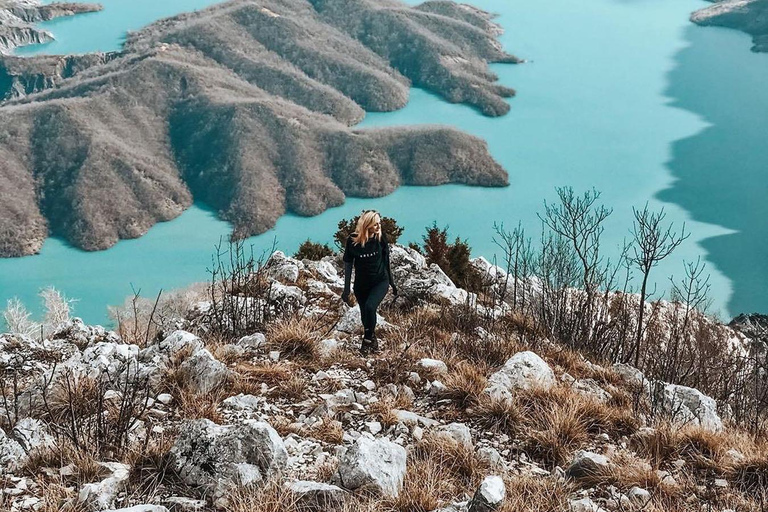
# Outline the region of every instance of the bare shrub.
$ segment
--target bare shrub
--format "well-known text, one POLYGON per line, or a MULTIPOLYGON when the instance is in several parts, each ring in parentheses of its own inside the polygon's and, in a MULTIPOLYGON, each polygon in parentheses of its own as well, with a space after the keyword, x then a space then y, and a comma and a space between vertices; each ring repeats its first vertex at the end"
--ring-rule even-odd
POLYGON ((129 363, 121 372, 105 370, 95 379, 83 376, 68 368, 51 372, 51 378, 43 385, 42 398, 46 419, 51 429, 59 439, 66 439, 75 449, 107 457, 117 457, 127 448, 130 431, 135 427, 146 411, 150 392, 147 378, 139 376, 137 368, 129 363))

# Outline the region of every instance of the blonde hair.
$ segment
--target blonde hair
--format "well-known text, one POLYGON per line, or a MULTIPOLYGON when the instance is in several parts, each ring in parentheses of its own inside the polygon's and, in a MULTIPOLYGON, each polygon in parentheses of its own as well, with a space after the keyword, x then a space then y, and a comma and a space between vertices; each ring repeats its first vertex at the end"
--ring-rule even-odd
MULTIPOLYGON (((369 238, 368 232, 370 227, 373 225, 377 216, 379 217, 379 222, 381 222, 381 215, 376 210, 364 210, 358 219, 356 228, 352 235, 355 243, 361 245, 361 246, 366 244, 369 238)), ((383 231, 380 226, 379 234, 374 235, 380 242, 383 231)))

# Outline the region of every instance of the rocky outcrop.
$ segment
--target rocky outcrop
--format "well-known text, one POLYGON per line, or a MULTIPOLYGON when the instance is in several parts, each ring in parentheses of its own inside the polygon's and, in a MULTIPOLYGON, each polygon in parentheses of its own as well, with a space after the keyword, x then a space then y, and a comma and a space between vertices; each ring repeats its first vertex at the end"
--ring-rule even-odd
POLYGON ((691 16, 691 21, 704 26, 721 26, 741 30, 753 36, 753 45, 752 50, 756 52, 768 52, 768 0, 722 0, 709 7, 704 8, 694 12, 691 16))
POLYGON ((227 490, 240 486, 265 484, 268 479, 280 473, 287 461, 287 453, 281 438, 273 428, 267 423, 249 420, 237 425, 217 425, 208 419, 201 419, 188 422, 170 452, 176 472, 188 485, 199 486, 215 497, 221 497, 227 490))
POLYGON ((403 129, 349 130, 368 111, 390 111, 406 105, 410 85, 419 84, 451 100, 475 105, 488 115, 503 115, 512 91, 497 84, 486 64, 516 60, 500 49, 490 16, 480 11, 431 12, 412 8, 395 1, 331 0, 322 2, 233 0, 197 12, 161 20, 131 35, 122 53, 76 57, 5 58, 0 65, 0 97, 16 97, 0 108, 0 256, 19 256, 36 252, 47 235, 62 236, 75 246, 88 250, 106 249, 121 239, 141 237, 154 223, 173 219, 196 200, 209 204, 234 225, 235 238, 264 233, 287 211, 308 217, 343 203, 346 197, 381 197, 403 184, 428 185, 455 183, 482 186, 508 186, 507 172, 491 157, 484 141, 447 127, 414 127, 403 129))
POLYGON ((656 383, 656 394, 663 410, 675 423, 699 425, 707 430, 718 432, 723 429, 723 423, 717 412, 717 404, 714 399, 693 388, 666 383, 656 383))
MULTIPOLYGON (((42 4, 37 0, 0 0, 0 54, 9 54, 17 47, 32 44, 49 42, 55 38, 50 32, 36 28, 31 24, 65 16, 71 16, 79 13, 99 11, 103 8, 98 4, 72 3, 60 3, 42 4)), ((0 73, 0 85, 4 81, 0 73)))

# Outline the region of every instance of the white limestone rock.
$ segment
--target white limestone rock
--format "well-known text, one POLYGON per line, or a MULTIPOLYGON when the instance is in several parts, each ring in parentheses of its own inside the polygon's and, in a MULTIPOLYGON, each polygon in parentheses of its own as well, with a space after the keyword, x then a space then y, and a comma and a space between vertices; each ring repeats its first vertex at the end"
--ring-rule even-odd
POLYGON ((147 504, 143 504, 126 508, 122 508, 109 511, 112 512, 170 512, 166 507, 158 505, 147 504))
POLYGON ((230 489, 251 484, 256 485, 263 485, 267 480, 280 472, 286 467, 288 455, 282 440, 277 433, 268 423, 250 420, 234 425, 218 425, 207 419, 201 419, 187 422, 182 429, 181 434, 170 451, 170 455, 175 470, 183 481, 189 485, 200 486, 217 498, 222 496, 230 489))
POLYGON ((193 391, 200 393, 208 393, 227 382, 233 373, 222 363, 213 357, 213 355, 206 349, 200 349, 182 363, 180 370, 180 374, 193 391))
POLYGON ((264 334, 260 333, 255 333, 253 334, 244 336, 239 339, 236 344, 237 346, 242 348, 248 352, 257 352, 261 349, 266 346, 266 338, 264 334))
POLYGON ((422 368, 436 373, 443 374, 448 374, 448 368, 446 363, 440 360, 428 358, 423 358, 419 360, 418 365, 422 368))
POLYGON ((336 477, 337 483, 344 488, 354 490, 362 488, 374 491, 385 497, 394 498, 398 496, 401 490, 406 471, 406 450, 401 446, 384 439, 374 439, 362 434, 351 447, 347 449, 342 458, 336 477))
POLYGON ((15 440, 7 436, 3 429, 0 427, 0 474, 6 471, 13 471, 23 465, 27 456, 22 446, 15 440))
POLYGON ((311 481, 293 481, 287 483, 287 487, 293 494, 299 508, 308 508, 314 510, 324 510, 335 509, 343 503, 347 492, 335 485, 311 481))
POLYGON ((554 373, 547 363, 536 354, 530 351, 524 351, 516 354, 506 362, 504 366, 490 377, 485 392, 496 398, 505 399, 510 399, 516 390, 526 390, 538 387, 549 389, 555 385, 554 373))
POLYGON ((301 261, 286 256, 282 251, 276 250, 270 257, 264 265, 264 269, 268 277, 287 283, 296 283, 301 272, 305 267, 301 261))
POLYGON ((584 450, 579 450, 575 454, 569 467, 566 472, 566 476, 573 478, 580 478, 590 476, 608 469, 610 465, 609 459, 603 455, 584 450))
POLYGON ((493 475, 485 478, 471 500, 469 505, 468 512, 491 512, 498 509, 504 501, 506 494, 506 490, 504 482, 500 476, 493 475))
POLYGON ((717 432, 723 430, 723 423, 717 412, 717 404, 715 400, 694 388, 678 385, 656 382, 656 392, 659 397, 663 410, 677 423, 699 425, 706 430, 717 432))
POLYGON ((462 445, 470 449, 473 449, 473 444, 471 431, 468 426, 463 423, 454 422, 446 425, 440 426, 435 429, 435 435, 439 437, 443 437, 462 445))
POLYGON ((28 453, 38 450, 52 449, 55 445, 55 440, 49 431, 47 427, 42 421, 28 417, 20 420, 16 423, 13 430, 14 436, 19 442, 23 449, 28 453))
POLYGON ((112 509, 114 502, 118 495, 125 487, 130 475, 130 466, 115 462, 103 462, 99 465, 112 474, 99 482, 85 484, 81 488, 78 497, 78 501, 93 510, 101 510, 112 509))

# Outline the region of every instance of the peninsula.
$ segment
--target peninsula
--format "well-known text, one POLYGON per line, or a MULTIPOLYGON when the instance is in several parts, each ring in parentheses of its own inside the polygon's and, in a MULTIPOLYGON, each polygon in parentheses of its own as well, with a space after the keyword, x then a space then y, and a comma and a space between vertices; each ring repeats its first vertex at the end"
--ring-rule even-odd
POLYGON ((694 12, 691 16, 691 21, 700 25, 709 26, 720 26, 742 30, 753 37, 753 45, 752 50, 756 52, 768 52, 768 0, 725 0, 720 1, 709 7, 694 12))
POLYGON ((484 186, 508 186, 508 173, 491 157, 483 140, 443 126, 357 130, 349 128, 361 120, 365 111, 392 111, 406 105, 410 85, 426 88, 452 102, 466 103, 493 117, 505 114, 514 91, 500 85, 488 62, 519 62, 496 41, 500 30, 487 12, 441 0, 410 7, 394 0, 237 0, 159 21, 129 36, 122 52, 78 56, 0 57, 0 149, 0 256, 21 256, 38 252, 47 236, 57 235, 85 250, 106 249, 121 239, 142 236, 155 222, 173 219, 196 200, 212 205, 233 227, 234 238, 266 232, 287 211, 310 216, 343 203, 346 196, 377 197, 391 193, 401 184, 431 185, 457 183, 484 186))
POLYGON ((74 15, 80 13, 100 11, 103 7, 98 4, 68 3, 60 3, 42 4, 37 0, 0 0, 0 54, 10 54, 16 47, 52 41, 54 37, 50 32, 34 27, 34 23, 50 20, 59 17, 74 15))

